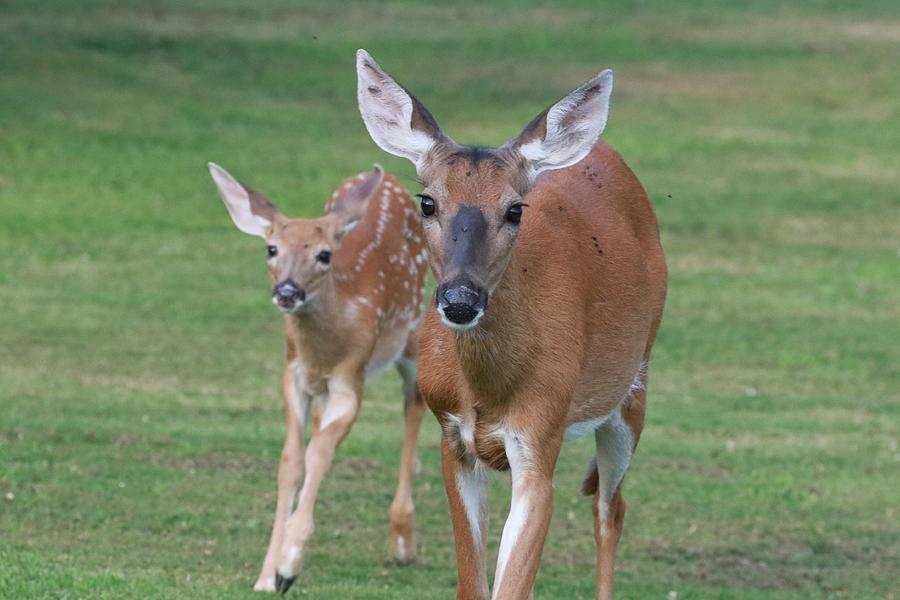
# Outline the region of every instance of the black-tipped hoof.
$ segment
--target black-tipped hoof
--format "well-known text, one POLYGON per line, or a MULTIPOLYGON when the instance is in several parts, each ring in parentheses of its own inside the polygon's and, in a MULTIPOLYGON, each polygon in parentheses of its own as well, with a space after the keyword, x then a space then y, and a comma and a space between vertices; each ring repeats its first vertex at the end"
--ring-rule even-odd
POLYGON ((285 594, 290 588, 293 584, 296 578, 295 577, 289 578, 285 578, 280 574, 276 572, 275 583, 276 591, 281 594, 285 594))

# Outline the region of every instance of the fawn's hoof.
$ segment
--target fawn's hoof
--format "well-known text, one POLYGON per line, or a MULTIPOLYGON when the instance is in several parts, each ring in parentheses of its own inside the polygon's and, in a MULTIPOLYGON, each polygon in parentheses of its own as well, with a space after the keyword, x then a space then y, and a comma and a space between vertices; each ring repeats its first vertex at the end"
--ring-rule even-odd
POLYGON ((417 553, 415 535, 402 535, 394 534, 392 541, 392 551, 394 560, 400 564, 409 564, 415 561, 417 553))
POLYGON ((297 577, 285 578, 279 573, 276 573, 275 580, 275 587, 277 592, 281 594, 285 594, 290 588, 293 584, 296 578, 297 577))

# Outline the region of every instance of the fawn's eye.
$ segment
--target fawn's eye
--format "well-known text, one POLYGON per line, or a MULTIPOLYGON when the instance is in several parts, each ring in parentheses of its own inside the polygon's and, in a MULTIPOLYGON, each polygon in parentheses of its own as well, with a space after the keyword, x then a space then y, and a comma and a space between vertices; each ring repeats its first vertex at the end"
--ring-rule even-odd
POLYGON ((523 204, 514 204, 507 209, 506 218, 507 222, 518 225, 520 223, 523 212, 523 204))
POLYGON ((332 252, 328 250, 321 250, 316 256, 316 260, 321 263, 326 265, 330 263, 332 255, 332 252))
POLYGON ((268 245, 267 248, 267 255, 270 259, 271 258, 276 256, 278 251, 276 246, 272 245, 268 245))
POLYGON ((435 200, 431 197, 423 194, 417 194, 417 196, 420 200, 420 204, 422 213, 426 217, 434 215, 436 211, 436 204, 435 200))

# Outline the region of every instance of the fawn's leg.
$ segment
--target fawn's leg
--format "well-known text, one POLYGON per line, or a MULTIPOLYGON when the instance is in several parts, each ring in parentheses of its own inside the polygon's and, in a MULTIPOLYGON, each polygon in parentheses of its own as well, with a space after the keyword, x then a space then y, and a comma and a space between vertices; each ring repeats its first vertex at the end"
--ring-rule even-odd
POLYGON ((285 527, 303 472, 304 450, 303 437, 310 401, 309 396, 299 388, 295 368, 290 363, 285 366, 283 377, 283 388, 285 403, 286 433, 278 470, 277 501, 273 526, 270 541, 258 579, 253 588, 257 591, 275 591, 276 564, 281 546, 285 527))
POLYGON ((413 485, 417 467, 416 447, 421 423, 425 408, 425 404, 416 386, 416 368, 414 359, 403 358, 396 364, 403 381, 405 432, 397 487, 390 511, 392 533, 391 538, 391 549, 396 560, 405 563, 415 560, 417 552, 413 495, 413 485))
POLYGON ((283 593, 290 587, 301 569, 306 547, 314 529, 313 517, 315 500, 322 481, 332 464, 336 449, 349 432, 358 414, 363 383, 362 368, 351 376, 333 375, 328 384, 327 403, 321 417, 320 429, 312 435, 305 457, 305 476, 298 500, 297 508, 287 521, 276 574, 276 590, 283 593))

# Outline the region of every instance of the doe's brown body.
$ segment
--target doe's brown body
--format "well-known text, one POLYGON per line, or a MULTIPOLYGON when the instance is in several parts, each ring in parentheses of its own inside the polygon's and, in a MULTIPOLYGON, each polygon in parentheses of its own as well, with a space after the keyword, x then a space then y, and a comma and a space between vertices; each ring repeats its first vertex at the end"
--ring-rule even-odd
MULTIPOLYGON (((459 598, 487 598, 482 541, 471 539, 465 505, 458 496, 456 466, 479 461, 495 469, 508 470, 506 431, 522 436, 530 449, 530 479, 520 485, 530 488, 541 511, 515 541, 534 550, 507 565, 506 593, 494 593, 497 598, 525 598, 530 591, 553 506, 550 479, 567 428, 611 414, 619 405, 623 420, 632 433, 632 452, 642 431, 645 411, 646 367, 662 316, 667 286, 667 273, 654 212, 640 183, 617 153, 601 141, 589 155, 574 166, 542 175, 525 198, 526 212, 511 260, 491 297, 489 309, 476 330, 457 332, 445 327, 433 306, 426 314, 422 329, 419 362, 419 383, 427 404, 442 423, 444 452, 453 456, 445 467, 456 535, 459 566, 459 598), (473 433, 466 440, 456 419, 447 416, 461 416, 473 433)), ((599 512, 604 490, 599 489, 596 462, 591 461, 583 492, 594 495, 598 598, 611 597, 614 556, 625 513, 618 482, 608 501, 603 524, 599 512)), ((478 166, 462 165, 470 171, 478 166)))
POLYGON ((457 599, 521 600, 530 598, 552 514, 554 470, 563 441, 592 433, 597 447, 581 490, 593 496, 594 532, 597 548, 597 599, 612 598, 614 558, 626 510, 620 487, 643 428, 649 359, 666 300, 667 272, 655 215, 645 191, 621 157, 599 138, 606 124, 613 73, 606 69, 539 114, 517 137, 497 148, 460 145, 447 136, 421 102, 393 80, 363 49, 357 52, 359 109, 371 137, 382 149, 413 161, 422 187, 420 210, 430 263, 437 282, 435 303, 426 315, 421 334, 418 382, 424 398, 441 424, 443 473, 453 524, 458 574, 457 599), (485 467, 511 471, 512 501, 502 534, 492 592, 486 575, 487 493, 485 467))

